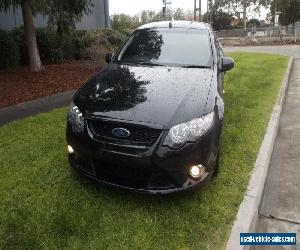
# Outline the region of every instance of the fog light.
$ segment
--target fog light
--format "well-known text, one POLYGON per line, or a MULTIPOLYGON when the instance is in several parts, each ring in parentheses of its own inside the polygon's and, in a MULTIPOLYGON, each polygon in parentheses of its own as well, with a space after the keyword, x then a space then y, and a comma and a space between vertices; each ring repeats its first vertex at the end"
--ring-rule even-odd
POLYGON ((205 167, 201 165, 196 165, 198 166, 192 166, 190 169, 190 175, 194 178, 199 178, 203 175, 205 171, 205 167))
POLYGON ((68 145, 68 148, 67 146, 69 154, 73 154, 74 152, 74 150, 72 146, 68 145))

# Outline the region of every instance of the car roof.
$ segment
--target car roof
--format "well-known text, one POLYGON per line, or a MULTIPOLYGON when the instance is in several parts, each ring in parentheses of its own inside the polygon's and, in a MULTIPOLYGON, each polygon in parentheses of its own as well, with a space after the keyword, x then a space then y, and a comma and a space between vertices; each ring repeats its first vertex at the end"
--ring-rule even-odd
POLYGON ((161 28, 170 28, 170 24, 172 27, 173 28, 180 28, 197 29, 208 30, 210 29, 210 25, 206 23, 202 22, 186 21, 162 21, 160 22, 154 22, 143 25, 138 28, 138 30, 142 29, 161 28))

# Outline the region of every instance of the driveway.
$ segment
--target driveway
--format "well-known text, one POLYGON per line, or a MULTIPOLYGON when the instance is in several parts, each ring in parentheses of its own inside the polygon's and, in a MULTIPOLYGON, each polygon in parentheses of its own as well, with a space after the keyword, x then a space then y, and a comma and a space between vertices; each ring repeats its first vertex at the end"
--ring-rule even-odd
POLYGON ((283 46, 259 46, 239 47, 224 47, 224 51, 227 52, 244 51, 249 52, 268 53, 284 55, 288 56, 292 56, 295 58, 300 58, 300 45, 285 45, 283 46))

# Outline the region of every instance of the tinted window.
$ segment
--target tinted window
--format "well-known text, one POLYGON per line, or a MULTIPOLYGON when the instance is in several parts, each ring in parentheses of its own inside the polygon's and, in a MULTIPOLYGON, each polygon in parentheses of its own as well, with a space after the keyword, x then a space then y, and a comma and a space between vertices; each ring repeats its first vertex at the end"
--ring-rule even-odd
POLYGON ((166 28, 167 29, 149 29, 139 30, 134 33, 117 57, 117 61, 121 63, 149 63, 167 65, 174 65, 187 66, 191 65, 200 66, 206 66, 211 67, 212 60, 212 56, 209 35, 207 30, 185 29, 174 28, 170 29, 166 28))

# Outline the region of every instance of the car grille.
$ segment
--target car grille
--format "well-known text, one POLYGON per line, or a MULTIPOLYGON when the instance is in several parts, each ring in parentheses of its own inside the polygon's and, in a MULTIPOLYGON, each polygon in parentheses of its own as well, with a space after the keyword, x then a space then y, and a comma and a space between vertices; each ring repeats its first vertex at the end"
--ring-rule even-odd
POLYGON ((128 144, 138 146, 144 146, 149 147, 153 145, 157 140, 162 132, 162 130, 150 128, 145 126, 128 124, 126 123, 116 123, 104 121, 89 120, 88 125, 94 135, 99 139, 104 142, 108 142, 124 144, 128 144), (114 128, 122 128, 127 129, 130 133, 129 137, 123 138, 119 138, 114 136, 112 132, 114 128))

